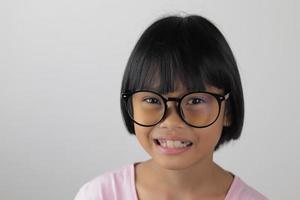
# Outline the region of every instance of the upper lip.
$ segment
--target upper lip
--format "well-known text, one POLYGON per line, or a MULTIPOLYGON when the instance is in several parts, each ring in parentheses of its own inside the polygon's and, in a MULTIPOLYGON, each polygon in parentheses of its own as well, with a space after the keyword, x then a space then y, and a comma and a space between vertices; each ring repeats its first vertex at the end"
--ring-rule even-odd
POLYGON ((160 140, 166 140, 181 141, 186 141, 193 142, 189 139, 178 136, 162 136, 160 137, 156 137, 153 139, 160 140))

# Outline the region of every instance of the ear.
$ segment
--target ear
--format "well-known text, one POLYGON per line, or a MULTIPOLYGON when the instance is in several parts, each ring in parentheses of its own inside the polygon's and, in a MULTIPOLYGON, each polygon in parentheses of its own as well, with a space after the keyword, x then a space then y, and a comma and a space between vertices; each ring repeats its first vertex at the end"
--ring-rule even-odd
POLYGON ((223 120, 223 126, 225 127, 229 127, 231 124, 231 116, 229 112, 228 113, 228 109, 225 109, 223 120))
POLYGON ((231 125, 231 121, 229 117, 225 116, 224 118, 223 125, 225 127, 229 127, 231 125))

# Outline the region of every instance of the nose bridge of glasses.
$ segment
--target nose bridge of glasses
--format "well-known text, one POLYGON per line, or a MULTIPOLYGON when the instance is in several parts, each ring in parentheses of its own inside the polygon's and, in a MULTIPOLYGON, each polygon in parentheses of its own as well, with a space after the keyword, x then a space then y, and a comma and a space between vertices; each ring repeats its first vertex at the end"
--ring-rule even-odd
POLYGON ((167 103, 169 101, 173 101, 179 103, 180 102, 180 98, 174 97, 170 97, 168 98, 167 99, 167 103))
POLYGON ((171 114, 174 110, 176 114, 179 115, 180 115, 179 107, 180 99, 181 98, 174 97, 170 97, 166 99, 166 116, 170 115, 170 112, 171 114), (168 103, 169 102, 171 103, 168 103))
POLYGON ((174 97, 168 97, 166 100, 167 109, 166 107, 167 110, 169 106, 168 107, 168 102, 174 102, 175 108, 179 105, 180 101, 180 98, 174 97))
POLYGON ((170 97, 166 99, 166 107, 164 116, 163 120, 161 124, 163 126, 169 127, 170 128, 185 126, 185 124, 182 120, 179 108, 180 98, 170 97))

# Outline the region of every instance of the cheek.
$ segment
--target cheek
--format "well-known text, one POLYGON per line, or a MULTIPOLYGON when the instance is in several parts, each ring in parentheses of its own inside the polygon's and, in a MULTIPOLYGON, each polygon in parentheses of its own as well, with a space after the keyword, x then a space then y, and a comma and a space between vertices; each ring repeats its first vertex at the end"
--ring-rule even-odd
POLYGON ((151 135, 150 135, 152 128, 150 127, 143 127, 136 124, 134 124, 135 133, 138 141, 139 141, 139 142, 143 147, 147 147, 149 144, 150 139, 151 141, 151 135))
POLYGON ((198 142, 203 143, 207 142, 208 143, 217 143, 221 135, 222 129, 222 127, 218 126, 213 126, 212 124, 212 126, 205 128, 202 130, 197 130, 195 131, 198 137, 198 142))
POLYGON ((206 128, 200 129, 194 129, 195 134, 198 136, 198 142, 201 148, 202 147, 206 149, 213 151, 218 142, 221 136, 223 128, 223 115, 220 114, 219 118, 218 119, 215 123, 210 126, 206 128))

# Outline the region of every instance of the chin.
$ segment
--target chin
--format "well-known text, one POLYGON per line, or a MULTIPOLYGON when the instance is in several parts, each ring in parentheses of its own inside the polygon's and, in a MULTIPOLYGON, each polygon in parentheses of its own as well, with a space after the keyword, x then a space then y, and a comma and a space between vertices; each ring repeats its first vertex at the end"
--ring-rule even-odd
POLYGON ((188 162, 183 162, 181 158, 181 160, 173 159, 163 159, 165 160, 159 159, 161 160, 155 160, 155 161, 159 167, 163 168, 167 170, 184 170, 192 166, 193 164, 194 163, 188 162))

